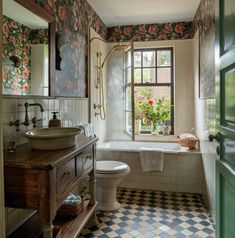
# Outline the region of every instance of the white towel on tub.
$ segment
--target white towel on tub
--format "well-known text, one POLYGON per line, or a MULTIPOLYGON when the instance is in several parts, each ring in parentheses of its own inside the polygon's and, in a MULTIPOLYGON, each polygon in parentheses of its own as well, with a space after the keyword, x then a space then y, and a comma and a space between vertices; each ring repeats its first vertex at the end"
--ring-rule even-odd
POLYGON ((163 166, 164 154, 162 150, 153 148, 147 148, 141 147, 140 150, 140 159, 142 167, 143 172, 156 171, 163 171, 163 166))

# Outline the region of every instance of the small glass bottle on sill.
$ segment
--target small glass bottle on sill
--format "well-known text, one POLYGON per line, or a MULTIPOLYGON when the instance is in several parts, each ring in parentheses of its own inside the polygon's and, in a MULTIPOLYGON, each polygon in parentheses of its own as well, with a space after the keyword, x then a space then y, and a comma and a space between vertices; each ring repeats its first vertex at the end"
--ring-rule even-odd
POLYGON ((163 135, 169 135, 170 134, 169 129, 170 129, 168 125, 164 125, 166 126, 163 126, 163 135))
POLYGON ((164 135, 163 134, 164 123, 163 122, 159 122, 158 127, 158 134, 164 135))

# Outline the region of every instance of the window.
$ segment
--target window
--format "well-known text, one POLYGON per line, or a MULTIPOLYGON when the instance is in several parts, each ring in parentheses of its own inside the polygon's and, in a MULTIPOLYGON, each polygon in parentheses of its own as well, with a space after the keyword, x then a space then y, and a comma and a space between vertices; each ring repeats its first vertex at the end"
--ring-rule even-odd
MULTIPOLYGON (((157 124, 157 133, 164 134, 174 134, 174 85, 173 74, 174 70, 173 66, 173 47, 167 48, 139 49, 134 50, 134 102, 135 120, 138 120, 140 125, 138 131, 136 121, 135 124, 135 134, 152 134, 153 124, 157 124)), ((130 54, 126 56, 125 72, 126 88, 126 132, 131 133, 132 120, 131 107, 131 71, 130 54)))
POLYGON ((159 134, 174 134, 174 122, 173 117, 174 113, 174 102, 173 75, 173 48, 156 48, 154 49, 139 49, 134 51, 134 73, 135 119, 141 119, 141 127, 138 133, 143 134, 147 134, 151 133, 151 126, 154 122, 157 123, 158 129, 159 134), (163 132, 163 127, 168 129, 168 133, 167 131, 163 132))
POLYGON ((125 123, 126 132, 130 135, 132 134, 132 103, 131 82, 132 78, 131 76, 132 70, 131 63, 131 50, 128 50, 125 54, 125 63, 124 67, 125 83, 125 123))

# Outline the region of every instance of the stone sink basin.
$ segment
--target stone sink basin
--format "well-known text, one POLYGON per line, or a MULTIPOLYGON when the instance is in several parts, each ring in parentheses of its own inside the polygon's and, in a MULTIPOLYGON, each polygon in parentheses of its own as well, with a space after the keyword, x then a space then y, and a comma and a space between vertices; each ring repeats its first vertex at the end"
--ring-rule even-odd
POLYGON ((77 141, 77 136, 82 134, 83 133, 83 129, 79 128, 66 128, 54 127, 52 128, 47 128, 33 129, 26 132, 24 136, 28 138, 31 144, 32 149, 41 150, 52 150, 63 149, 75 146, 77 141))

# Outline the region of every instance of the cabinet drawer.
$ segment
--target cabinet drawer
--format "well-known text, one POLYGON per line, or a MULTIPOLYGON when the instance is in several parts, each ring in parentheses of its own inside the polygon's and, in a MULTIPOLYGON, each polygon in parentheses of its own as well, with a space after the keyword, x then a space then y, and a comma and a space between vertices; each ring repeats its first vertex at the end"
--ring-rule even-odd
POLYGON ((63 192, 67 189, 67 186, 73 182, 75 178, 75 159, 76 158, 72 159, 60 167, 57 172, 57 194, 59 194, 63 192))
POLYGON ((90 169, 91 170, 93 167, 93 155, 88 155, 84 156, 83 160, 83 164, 84 174, 88 173, 90 169))
POLYGON ((88 173, 93 167, 93 153, 92 146, 90 146, 86 148, 83 153, 83 166, 84 174, 88 173))
POLYGON ((76 175, 79 179, 83 174, 83 154, 81 154, 77 156, 76 159, 76 175))

